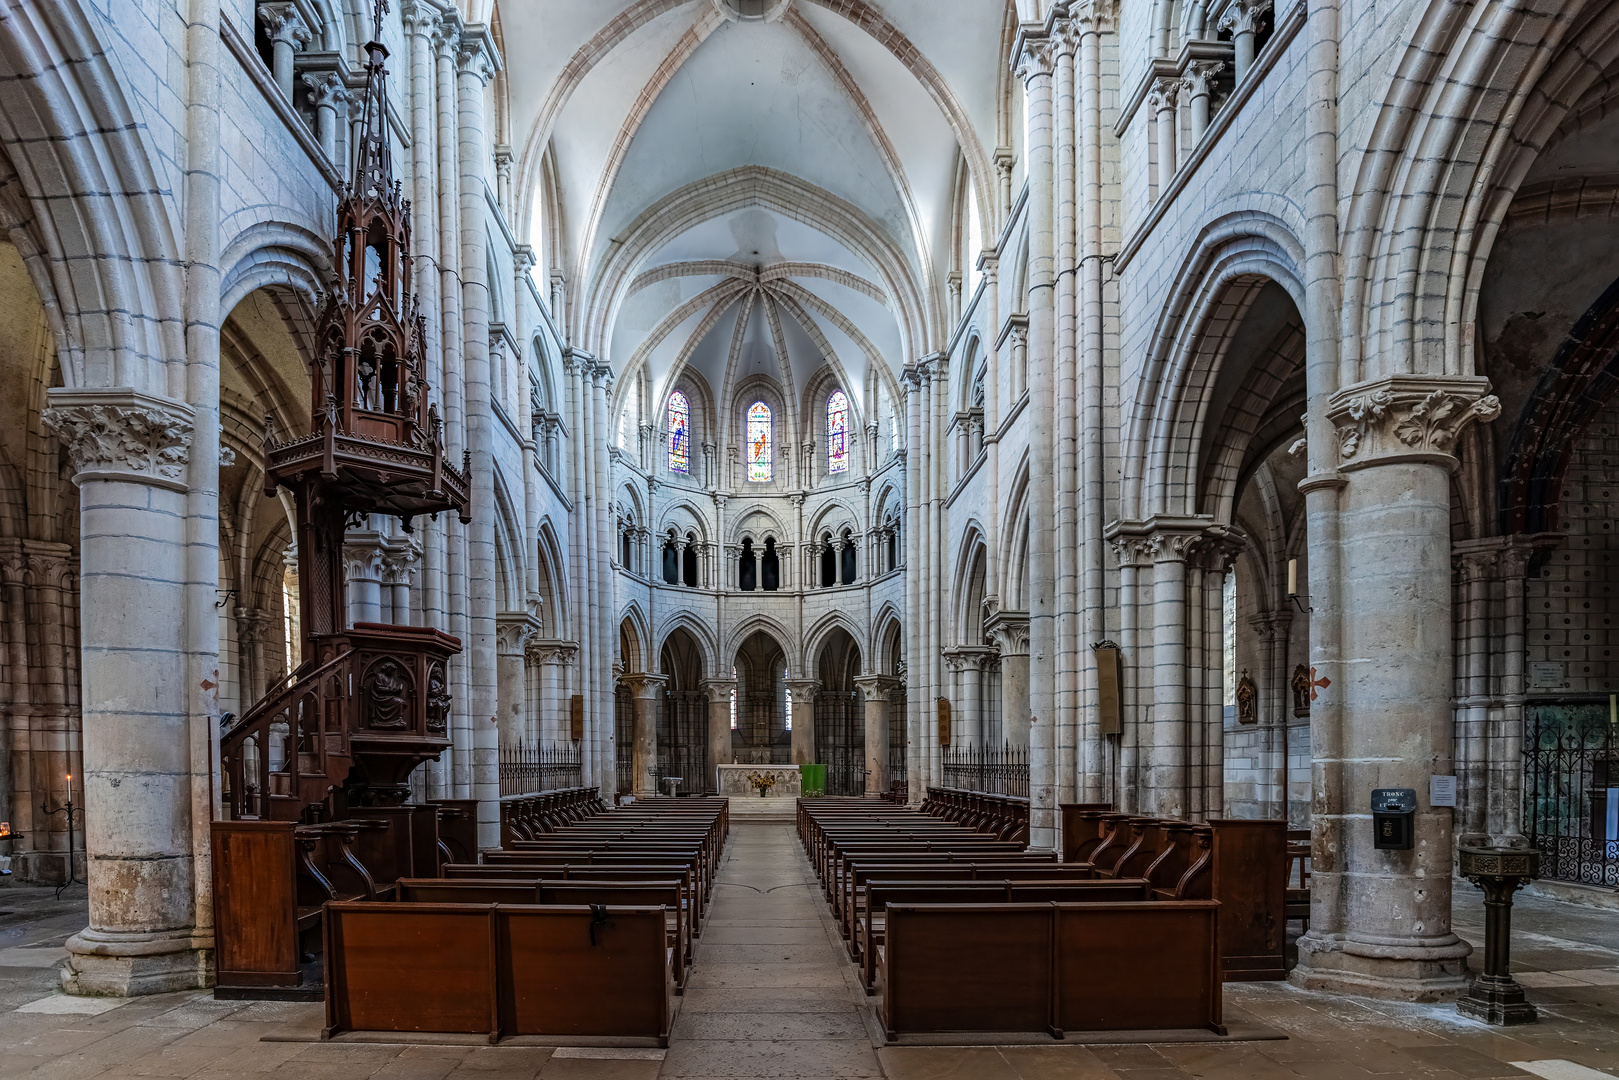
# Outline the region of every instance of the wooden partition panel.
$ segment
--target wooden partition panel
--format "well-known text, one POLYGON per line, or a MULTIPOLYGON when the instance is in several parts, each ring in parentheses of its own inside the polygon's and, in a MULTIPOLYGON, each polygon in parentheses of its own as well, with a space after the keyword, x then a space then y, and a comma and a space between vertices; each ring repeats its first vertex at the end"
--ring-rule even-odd
POLYGON ((1040 1032, 1049 1030, 1052 983, 1052 906, 1006 904, 976 909, 954 905, 889 905, 887 910, 882 1021, 889 1033, 963 1031, 1040 1032))
POLYGON ((1286 898, 1289 864, 1284 820, 1210 819, 1213 832, 1212 896, 1222 904, 1220 935, 1225 979, 1233 981, 1285 980, 1286 898))
POLYGON ((510 1034, 640 1037, 668 1038, 669 996, 665 914, 662 908, 613 907, 604 922, 594 922, 590 907, 497 908, 502 953, 508 960, 501 973, 502 1029, 510 1034))
POLYGON ((477 905, 346 902, 326 906, 327 931, 328 1031, 359 1030, 471 1033, 496 1033, 498 1024, 496 1004, 496 955, 491 908, 477 905))
POLYGON ((216 942, 215 961, 218 984, 229 987, 289 987, 301 985, 297 932, 294 823, 269 821, 214 821, 211 826, 216 942))
POLYGON ((1218 1027, 1221 1022, 1221 989, 1217 937, 1218 904, 1211 901, 1055 904, 1056 1026, 1062 1030, 1126 1030, 1218 1027))

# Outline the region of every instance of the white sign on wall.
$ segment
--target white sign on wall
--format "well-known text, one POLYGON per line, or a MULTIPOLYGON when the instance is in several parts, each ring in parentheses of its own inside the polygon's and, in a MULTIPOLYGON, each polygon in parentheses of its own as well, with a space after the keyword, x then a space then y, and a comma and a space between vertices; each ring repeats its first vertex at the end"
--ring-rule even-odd
POLYGON ((1565 665, 1559 662, 1536 662, 1529 664, 1529 680, 1531 688, 1566 688, 1565 665))
POLYGON ((1457 805, 1456 800, 1457 778, 1453 775, 1431 775, 1430 780, 1430 807, 1453 807, 1457 805))

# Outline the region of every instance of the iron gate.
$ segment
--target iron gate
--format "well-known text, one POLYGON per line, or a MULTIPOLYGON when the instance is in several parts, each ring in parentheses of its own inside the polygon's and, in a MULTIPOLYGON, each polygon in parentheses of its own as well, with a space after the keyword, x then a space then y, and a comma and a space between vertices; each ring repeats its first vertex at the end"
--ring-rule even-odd
POLYGON ((1540 873, 1546 878, 1619 888, 1619 747, 1615 747, 1608 701, 1560 701, 1528 704, 1524 712, 1524 829, 1532 845, 1541 851, 1540 873))
POLYGON ((658 778, 660 793, 668 794, 663 778, 677 776, 680 780, 677 791, 682 794, 700 794, 714 787, 707 765, 707 721, 708 705, 706 695, 699 691, 671 691, 662 696, 658 718, 658 778))
POLYGON ((790 736, 785 730, 782 718, 783 701, 779 694, 751 692, 741 696, 739 704, 739 738, 735 743, 734 759, 737 764, 787 764, 790 760, 790 736))
POLYGON ((635 705, 632 693, 627 687, 618 687, 615 691, 614 700, 616 792, 625 794, 634 792, 633 769, 633 750, 635 734, 635 705))
POLYGON ((907 737, 908 725, 907 699, 903 686, 890 693, 888 714, 889 720, 889 768, 890 790, 906 791, 908 787, 907 737))
POLYGON ((827 794, 836 796, 859 795, 864 793, 865 781, 863 705, 858 691, 821 691, 816 695, 814 713, 815 760, 827 767, 827 794))

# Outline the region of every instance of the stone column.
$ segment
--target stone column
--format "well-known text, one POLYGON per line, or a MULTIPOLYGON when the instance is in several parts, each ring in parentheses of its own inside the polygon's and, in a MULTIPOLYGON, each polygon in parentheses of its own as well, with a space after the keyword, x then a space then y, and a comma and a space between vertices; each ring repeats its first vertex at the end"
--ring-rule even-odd
POLYGON ((505 749, 527 742, 528 719, 525 714, 528 644, 538 635, 540 628, 538 620, 526 612, 502 612, 497 617, 497 677, 498 695, 497 728, 499 736, 499 749, 505 749))
POLYGON ((273 633, 279 629, 270 613, 262 610, 239 607, 234 610, 238 651, 238 710, 242 715, 268 691, 269 672, 266 657, 268 643, 273 633))
POLYGON ((411 585, 413 570, 420 558, 418 550, 409 537, 393 537, 385 547, 381 562, 381 587, 380 602, 385 620, 398 625, 410 625, 415 622, 411 596, 411 585))
POLYGON ((643 673, 624 674, 622 681, 632 689, 635 701, 635 726, 632 756, 632 782, 635 796, 659 795, 658 780, 658 754, 657 721, 658 692, 668 681, 666 676, 643 673))
MULTIPOLYGON (((458 41, 456 86, 460 212, 461 323, 464 370, 466 447, 475 477, 494 477, 493 437, 494 416, 489 348, 490 310, 487 251, 485 176, 487 156, 484 132, 485 86, 500 66, 487 26, 465 26, 458 41)), ((468 657, 470 718, 472 722, 471 759, 471 794, 478 802, 477 844, 481 850, 497 847, 500 841, 497 727, 490 722, 497 714, 498 677, 495 650, 495 601, 493 591, 496 557, 494 530, 497 511, 492 481, 472 484, 470 523, 466 530, 466 565, 469 584, 466 650, 468 657)))
POLYGON ((1154 521, 1147 524, 1153 545, 1153 686, 1152 737, 1144 768, 1143 809, 1152 816, 1178 819, 1188 817, 1189 807, 1187 766, 1189 728, 1187 684, 1187 556, 1202 523, 1154 521))
POLYGON ((1163 195, 1178 168, 1177 154, 1178 112, 1177 106, 1180 84, 1176 79, 1162 78, 1155 81, 1153 90, 1149 94, 1147 104, 1153 115, 1157 150, 1157 195, 1163 195))
POLYGON ((258 18, 264 24, 272 46, 272 73, 274 80, 290 105, 294 99, 294 55, 299 48, 311 40, 311 33, 292 0, 285 2, 265 4, 258 7, 258 18))
POLYGON ((1020 43, 1018 74, 1025 82, 1027 121, 1026 151, 1027 157, 1029 233, 1028 308, 1029 437, 1030 511, 1028 558, 1028 611, 1030 642, 1029 705, 1030 849, 1052 851, 1058 843, 1056 810, 1057 612, 1056 491, 1056 434, 1054 430, 1055 308, 1055 197, 1053 96, 1054 47, 1048 39, 1027 35, 1020 43))
MULTIPOLYGON (((708 696, 709 719, 708 726, 708 759, 711 770, 723 764, 731 764, 734 759, 730 721, 731 700, 737 685, 737 679, 704 679, 702 685, 708 696)), ((710 775, 705 781, 717 791, 716 776, 710 775)))
POLYGON ((1194 61, 1188 67, 1183 87, 1189 95, 1190 127, 1191 142, 1194 147, 1210 126, 1210 82, 1224 67, 1223 62, 1209 61, 1194 61))
POLYGON ((1499 690, 1502 704, 1499 737, 1491 741, 1495 751, 1491 758, 1488 789, 1500 799, 1499 814, 1493 804, 1489 816, 1490 844, 1513 847, 1527 845, 1522 832, 1523 729, 1526 683, 1525 660, 1525 579, 1534 546, 1521 536, 1503 550, 1497 567, 1503 583, 1504 621, 1501 676, 1499 690))
POLYGON ((383 561, 385 537, 373 531, 351 532, 344 537, 344 557, 348 618, 350 625, 362 622, 376 623, 383 621, 382 608, 382 591, 383 561))
POLYGON ((127 389, 69 390, 54 389, 43 423, 64 440, 80 492, 83 785, 89 888, 89 927, 70 938, 63 987, 74 993, 120 995, 165 992, 204 986, 209 982, 212 934, 200 928, 193 841, 192 740, 188 719, 185 582, 187 470, 194 418, 188 405, 127 389))
POLYGON ((888 696, 896 681, 891 676, 868 674, 855 679, 855 685, 864 695, 865 795, 870 798, 880 796, 889 789, 889 731, 888 696))
POLYGON ((1029 748, 1029 629, 1027 619, 997 617, 989 630, 1000 652, 1003 741, 1013 750, 1026 753, 1029 748))
POLYGON ((814 703, 821 686, 819 680, 789 679, 785 683, 791 694, 792 702, 791 764, 816 763, 814 703))
POLYGON ((1489 678, 1489 593, 1498 561, 1500 540, 1491 537, 1481 545, 1477 541, 1458 546, 1453 563, 1459 572, 1462 608, 1458 622, 1460 654, 1456 657, 1457 695, 1455 703, 1455 763, 1458 780, 1458 804, 1454 817, 1458 845, 1480 846, 1488 843, 1486 818, 1490 752, 1489 717, 1496 700, 1490 693, 1489 678))
POLYGON ((323 151, 329 160, 341 170, 343 166, 338 162, 337 145, 338 115, 339 107, 348 104, 349 94, 340 77, 335 72, 305 73, 301 79, 309 90, 309 99, 316 109, 316 129, 317 137, 323 151))
MULTIPOLYGON (((1314 791, 1316 820, 1334 820, 1341 849, 1324 869, 1312 869, 1312 928, 1299 942, 1300 960, 1292 980, 1306 987, 1432 1001, 1462 989, 1468 946, 1451 931, 1452 811, 1428 805, 1428 776, 1452 773, 1453 641, 1450 530, 1450 478, 1456 434, 1471 420, 1496 417, 1501 407, 1482 378, 1395 376, 1342 389, 1329 400, 1329 417, 1336 429, 1340 476, 1341 574, 1350 602, 1343 604, 1341 683, 1329 691, 1341 701, 1341 728, 1311 736, 1320 771, 1324 752, 1336 753, 1329 765, 1341 784, 1314 791), (1368 815, 1370 794, 1376 788, 1412 788, 1418 793, 1413 850, 1376 851, 1368 815)), ((1325 724, 1328 710, 1312 710, 1312 725, 1325 724)))
POLYGON ((1252 66, 1256 55, 1256 34, 1261 16, 1272 9, 1272 0, 1239 0, 1228 8, 1219 21, 1218 29, 1231 32, 1234 51, 1234 70, 1237 83, 1241 83, 1252 66))

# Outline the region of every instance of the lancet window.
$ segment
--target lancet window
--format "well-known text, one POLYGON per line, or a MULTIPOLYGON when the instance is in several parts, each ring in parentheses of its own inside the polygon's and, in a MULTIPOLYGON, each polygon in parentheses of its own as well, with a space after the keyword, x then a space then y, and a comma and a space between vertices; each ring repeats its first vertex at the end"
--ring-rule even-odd
POLYGON ((827 412, 828 473, 836 473, 847 471, 849 450, 849 405, 847 397, 841 389, 833 392, 828 399, 827 412))
POLYGON ((752 482, 769 482, 773 477, 772 433, 772 416, 770 408, 764 402, 755 402, 747 412, 747 440, 748 479, 752 482))
POLYGON ((688 398, 681 392, 676 390, 670 397, 667 407, 668 457, 668 468, 674 472, 688 473, 690 468, 690 414, 688 398))

